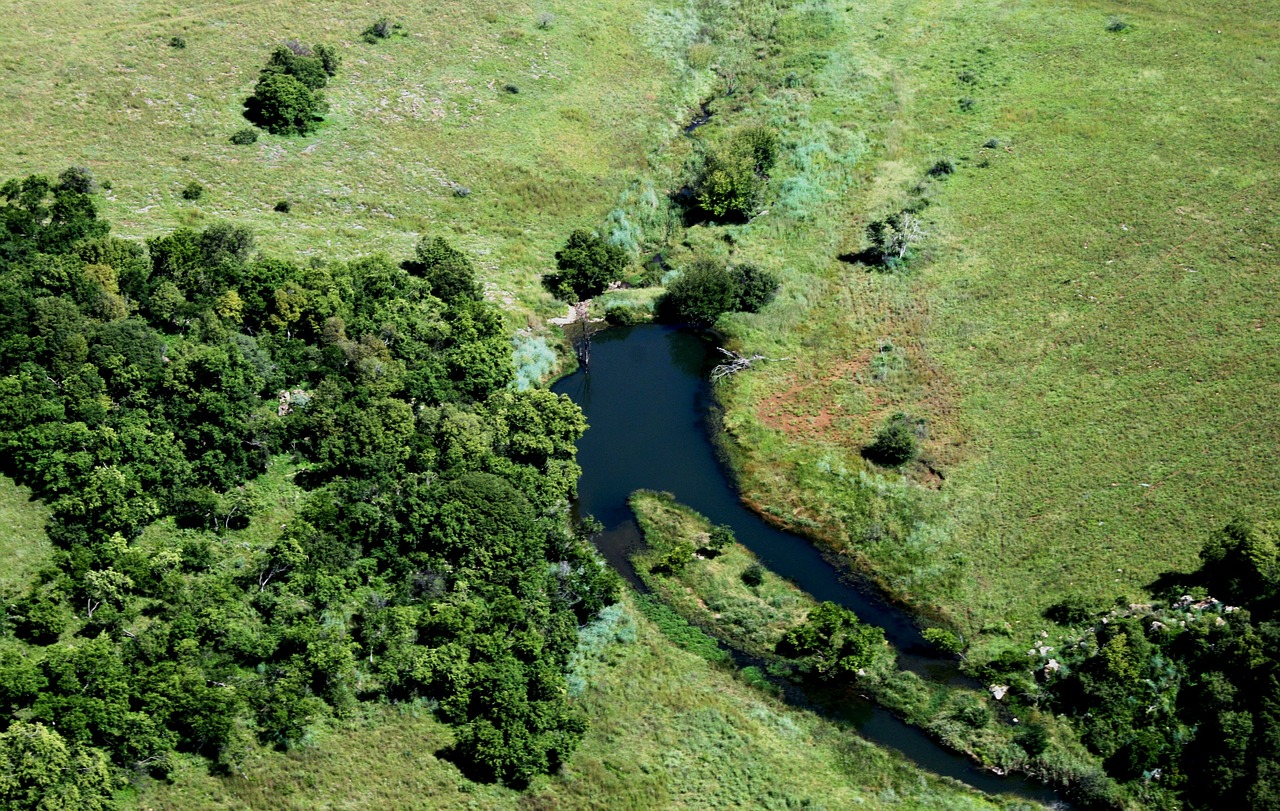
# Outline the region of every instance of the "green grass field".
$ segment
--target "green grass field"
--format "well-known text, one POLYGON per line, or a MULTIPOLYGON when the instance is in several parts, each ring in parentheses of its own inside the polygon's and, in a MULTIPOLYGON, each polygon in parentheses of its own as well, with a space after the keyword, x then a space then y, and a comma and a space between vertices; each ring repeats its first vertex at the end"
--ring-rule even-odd
POLYGON ((1002 5, 919 2, 862 6, 841 55, 861 62, 864 92, 831 91, 810 107, 819 117, 839 115, 867 133, 873 152, 831 202, 793 230, 754 228, 741 250, 772 255, 774 264, 795 269, 779 303, 757 317, 739 317, 729 330, 743 349, 789 360, 765 365, 722 390, 745 496, 768 516, 825 538, 869 568, 897 594, 940 612, 979 642, 1035 622, 1045 605, 1074 592, 1104 604, 1138 599, 1161 571, 1192 568, 1205 535, 1235 514, 1270 510, 1280 485, 1268 451, 1280 444, 1274 416, 1280 336, 1272 310, 1278 214, 1273 173, 1278 49, 1276 9, 1227 3, 1002 5), (926 243, 908 270, 885 275, 834 258, 860 249, 864 223, 901 205, 935 160, 954 159, 956 173, 927 183, 926 243), (881 420, 901 409, 930 421, 922 463, 899 474, 867 470, 858 453, 881 420), (1131 26, 1121 33, 1107 30, 1112 15, 1131 26))
POLYGON ((19 590, 46 560, 53 549, 44 531, 48 511, 41 502, 34 501, 28 488, 19 486, 7 477, 0 476, 0 562, 0 593, 19 590))
POLYGON ((115 0, 91 6, 26 2, 0 34, 5 82, 0 94, 0 167, 5 177, 57 172, 71 164, 88 165, 99 179, 112 182, 104 213, 122 237, 142 237, 225 218, 252 227, 263 250, 291 257, 346 258, 381 251, 405 257, 422 235, 443 235, 475 258, 493 297, 522 310, 544 300, 536 282, 571 228, 598 226, 616 197, 695 104, 707 73, 688 70, 680 59, 648 45, 663 32, 663 3, 411 3, 331 2, 271 2, 176 6, 165 2, 115 0), (325 92, 332 110, 321 130, 307 137, 261 136, 256 145, 233 146, 229 136, 247 126, 241 109, 272 49, 288 39, 336 45, 344 64, 325 92), (403 23, 405 35, 371 45, 360 40, 360 32, 383 15, 403 23), (185 202, 179 192, 193 180, 206 188, 200 201, 185 202), (292 202, 290 214, 272 211, 280 199, 292 202), (173 35, 185 39, 185 49, 168 45, 173 35), (471 189, 468 198, 455 195, 455 184, 471 189), (538 26, 543 14, 554 18, 545 29, 538 26))

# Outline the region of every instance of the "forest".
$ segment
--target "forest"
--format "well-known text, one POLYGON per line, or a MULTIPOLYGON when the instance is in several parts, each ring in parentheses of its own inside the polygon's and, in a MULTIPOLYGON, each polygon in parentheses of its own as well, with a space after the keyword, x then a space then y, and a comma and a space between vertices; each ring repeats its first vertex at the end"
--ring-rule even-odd
POLYGON ((0 794, 8 808, 103 808, 120 774, 165 775, 175 751, 202 753, 220 770, 233 774, 250 743, 295 744, 318 717, 350 713, 357 702, 422 700, 459 730, 450 756, 477 778, 520 784, 556 768, 578 745, 586 720, 565 701, 565 668, 579 626, 617 598, 619 579, 595 557, 566 510, 578 476, 573 445, 586 426, 574 404, 543 390, 514 391, 509 337, 494 306, 481 300, 470 260, 440 239, 424 240, 414 256, 399 264, 384 256, 304 266, 255 253, 250 232, 228 223, 175 231, 140 245, 115 238, 97 214, 87 172, 71 169, 54 181, 37 175, 4 183, 0 251, 0 438, 6 474, 28 485, 51 506, 48 532, 57 552, 24 592, 7 596, 0 648, 1 758, 6 767, 0 794), (279 453, 296 460, 307 497, 277 536, 251 549, 229 545, 225 533, 245 524, 256 509, 247 484, 279 453), (166 515, 187 529, 162 546, 139 542, 145 527, 166 515))

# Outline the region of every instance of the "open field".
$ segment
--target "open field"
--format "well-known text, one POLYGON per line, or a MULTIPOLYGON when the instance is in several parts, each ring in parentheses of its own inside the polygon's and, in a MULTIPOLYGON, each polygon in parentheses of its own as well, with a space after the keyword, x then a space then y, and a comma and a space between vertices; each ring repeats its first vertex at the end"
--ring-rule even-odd
POLYGON ((0 170, 5 178, 35 173, 55 174, 70 164, 85 165, 111 184, 104 213, 121 236, 138 238, 226 218, 254 229, 262 249, 292 257, 345 258, 380 251, 404 257, 423 234, 444 236, 475 257, 495 298, 527 307, 542 298, 536 282, 569 229, 596 226, 654 148, 676 131, 708 78, 648 44, 666 33, 660 24, 664 3, 565 3, 306 3, 304 14, 291 2, 184 4, 114 1, 87 6, 52 3, 21 3, 0 35, 6 81, 0 93, 0 170), (344 63, 325 91, 331 111, 320 131, 305 137, 261 136, 253 146, 232 145, 229 136, 248 125, 240 111, 273 47, 289 39, 335 45, 344 63), (367 45, 359 34, 382 15, 403 23, 405 36, 367 45), (200 201, 184 202, 179 191, 193 180, 206 188, 200 201), (272 211, 279 199, 292 202, 288 215, 272 211), (174 35, 185 39, 185 49, 168 45, 174 35), (455 195, 455 184, 471 189, 466 198, 455 195))
POLYGON ((817 716, 789 708, 741 681, 731 672, 672 646, 640 613, 627 608, 608 644, 597 641, 588 651, 590 681, 579 701, 593 721, 582 745, 560 776, 538 780, 526 794, 467 781, 453 765, 434 754, 450 741, 451 732, 426 712, 390 707, 373 711, 370 719, 318 734, 314 746, 256 756, 242 776, 216 780, 194 766, 185 767, 172 785, 152 784, 137 796, 134 808, 151 810, 346 809, 574 809, 873 808, 964 809, 1029 807, 1005 800, 989 801, 948 781, 933 778, 817 716))
POLYGON ((745 251, 772 252, 777 263, 814 270, 791 276, 781 302, 757 317, 741 317, 730 329, 743 349, 784 358, 723 390, 746 497, 777 519, 827 538, 862 561, 896 592, 945 613, 969 638, 1007 632, 1066 594, 1079 593, 1105 606, 1118 596, 1130 602, 1162 571, 1190 568, 1207 533, 1235 513, 1262 514, 1280 489, 1269 451, 1280 443, 1274 415, 1280 330, 1274 322, 1275 249, 1280 233, 1274 181, 1267 167, 1276 153, 1276 13, 1227 3, 1111 6, 1041 3, 1023 7, 923 2, 880 7, 847 46, 851 55, 870 45, 879 60, 866 63, 881 121, 869 124, 875 171, 849 185, 849 203, 829 205, 806 227, 744 241, 745 251), (922 179, 928 240, 905 271, 888 274, 834 261, 836 253, 859 251, 862 225, 899 207, 922 179), (894 472, 866 472, 858 451, 881 421, 900 409, 930 421, 922 463, 906 470, 905 485, 894 472), (955 160, 956 173, 930 181, 924 172, 940 157, 955 160), (1110 13, 1132 26, 1121 33, 1107 30, 1110 13))

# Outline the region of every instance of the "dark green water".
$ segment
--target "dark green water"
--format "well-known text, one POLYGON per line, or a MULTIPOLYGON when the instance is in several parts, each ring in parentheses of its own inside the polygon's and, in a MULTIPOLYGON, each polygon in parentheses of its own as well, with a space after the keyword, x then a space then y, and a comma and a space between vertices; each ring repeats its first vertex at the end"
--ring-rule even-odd
MULTIPOLYGON (((637 489, 665 490, 715 523, 732 526, 740 542, 752 550, 771 570, 791 580, 819 600, 829 600, 853 609, 864 621, 884 628, 888 640, 899 650, 901 664, 923 674, 933 669, 945 674, 952 664, 933 656, 912 619, 868 590, 846 580, 806 539, 773 528, 743 506, 710 441, 706 421, 711 396, 706 374, 712 362, 709 345, 695 334, 663 325, 608 329, 594 337, 589 374, 581 370, 555 383, 553 391, 569 395, 585 412, 590 428, 578 445, 578 460, 584 472, 579 484, 579 511, 595 516, 606 529, 595 539, 603 554, 631 581, 637 584, 627 556, 643 542, 626 500, 637 489)), ((926 769, 992 793, 1011 793, 1048 803, 1059 800, 1052 790, 1019 778, 1003 778, 975 768, 967 759, 943 749, 921 732, 849 690, 837 695, 804 697, 804 702, 855 726, 865 738, 897 750, 926 769)))

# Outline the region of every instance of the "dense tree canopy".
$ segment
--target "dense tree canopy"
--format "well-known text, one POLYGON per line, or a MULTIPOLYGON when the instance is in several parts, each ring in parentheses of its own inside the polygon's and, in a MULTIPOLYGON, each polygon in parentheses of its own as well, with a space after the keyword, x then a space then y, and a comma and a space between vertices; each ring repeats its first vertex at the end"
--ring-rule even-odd
POLYGON ((566 702, 562 676, 580 624, 616 598, 617 580, 568 524, 566 504, 578 477, 573 445, 586 427, 580 411, 564 396, 512 389, 511 343, 500 312, 480 298, 466 257, 436 239, 403 266, 381 256, 304 266, 254 253, 251 234, 232 224, 178 230, 139 246, 110 237, 85 193, 30 178, 6 184, 0 282, 0 456, 6 473, 31 486, 50 506, 54 559, 24 590, 7 596, 0 634, 0 762, 44 751, 47 767, 0 769, 0 799, 12 808, 105 807, 113 772, 167 772, 175 749, 199 753, 233 768, 255 742, 286 745, 325 715, 347 713, 360 699, 430 699, 460 732, 453 756, 477 774, 514 783, 557 767, 580 740, 584 722, 566 702), (303 491, 282 521, 226 543, 264 507, 261 474, 272 459, 295 466, 303 491))
POLYGON ((542 280, 546 289, 559 299, 571 303, 591 298, 601 293, 613 282, 620 278, 627 263, 626 250, 607 242, 597 234, 580 229, 572 232, 564 247, 555 254, 558 273, 545 275, 542 280))

